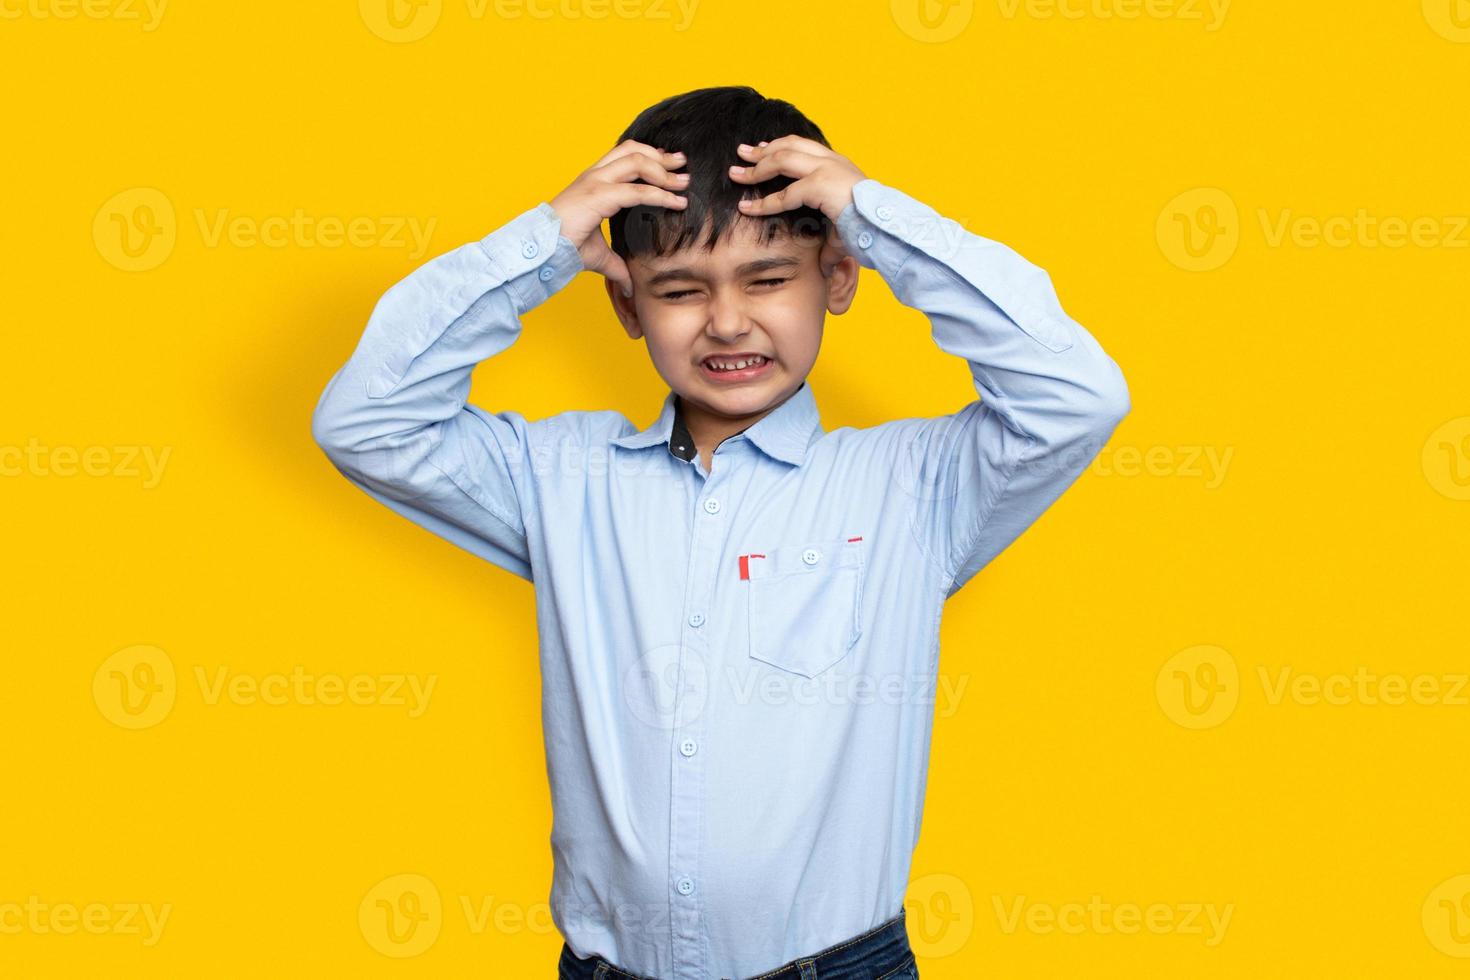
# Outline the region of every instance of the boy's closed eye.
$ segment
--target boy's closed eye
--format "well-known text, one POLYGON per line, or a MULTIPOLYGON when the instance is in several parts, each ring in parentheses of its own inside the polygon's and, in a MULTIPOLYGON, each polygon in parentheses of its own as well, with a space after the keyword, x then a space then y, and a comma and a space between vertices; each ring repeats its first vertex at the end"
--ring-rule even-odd
MULTIPOLYGON (((795 276, 765 278, 753 281, 750 285, 766 290, 772 290, 791 281, 795 276)), ((699 290, 683 289, 658 294, 658 298, 664 300, 677 300, 697 292, 699 290)))

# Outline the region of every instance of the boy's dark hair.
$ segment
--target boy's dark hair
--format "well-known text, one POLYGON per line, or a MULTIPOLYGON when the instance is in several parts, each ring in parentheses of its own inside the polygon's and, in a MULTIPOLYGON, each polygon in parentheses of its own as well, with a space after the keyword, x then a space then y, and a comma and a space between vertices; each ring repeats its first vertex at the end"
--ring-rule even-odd
POLYGON ((709 229, 701 246, 708 252, 737 220, 757 222, 763 244, 779 232, 800 236, 826 237, 831 223, 820 210, 805 206, 775 215, 753 217, 738 212, 739 199, 761 197, 788 186, 796 179, 781 175, 755 185, 738 184, 729 177, 729 165, 751 165, 737 154, 738 143, 753 145, 793 133, 829 146, 820 129, 789 102, 766 98, 748 85, 704 88, 672 96, 642 111, 617 141, 632 139, 653 147, 686 153, 686 165, 680 171, 692 175, 686 191, 688 205, 680 210, 644 205, 621 210, 610 219, 610 246, 620 257, 645 254, 665 256, 695 243, 703 229, 709 229))

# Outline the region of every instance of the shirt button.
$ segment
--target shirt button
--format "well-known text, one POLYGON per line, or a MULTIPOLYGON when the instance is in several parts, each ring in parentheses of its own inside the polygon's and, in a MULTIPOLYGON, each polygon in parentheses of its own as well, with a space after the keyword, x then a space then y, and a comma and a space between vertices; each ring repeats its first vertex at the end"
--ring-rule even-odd
POLYGON ((718 513, 721 507, 720 502, 714 498, 705 499, 703 506, 706 512, 712 515, 718 513))
POLYGON ((549 266, 543 266, 539 272, 539 279, 543 282, 550 281, 554 276, 554 270, 549 266))
POLYGON ((686 757, 692 756, 697 751, 697 744, 693 738, 686 738, 680 742, 680 752, 686 757))
POLYGON ((889 221, 893 215, 893 207, 885 205, 876 208, 876 216, 882 221, 889 221))
POLYGON ((808 565, 816 565, 820 559, 820 553, 815 549, 807 549, 802 554, 802 561, 808 565))
POLYGON ((676 881, 676 889, 682 895, 688 895, 692 893, 694 889, 694 883, 691 877, 683 876, 676 881))
POLYGON ((863 231, 858 237, 858 244, 860 248, 865 249, 869 248, 873 241, 873 237, 869 232, 863 231))
POLYGON ((688 621, 691 626, 697 628, 703 625, 705 618, 704 614, 696 612, 691 614, 688 621))
POLYGON ((522 255, 527 258, 533 258, 537 255, 538 251, 537 245, 532 241, 523 241, 522 250, 522 255))

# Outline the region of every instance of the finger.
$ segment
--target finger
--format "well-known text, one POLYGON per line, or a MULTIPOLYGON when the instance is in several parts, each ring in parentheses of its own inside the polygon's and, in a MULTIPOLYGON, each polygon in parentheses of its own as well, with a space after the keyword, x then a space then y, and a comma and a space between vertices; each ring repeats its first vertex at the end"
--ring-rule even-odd
POLYGON ((682 209, 688 205, 688 197, 648 184, 621 183, 610 185, 608 193, 610 202, 617 205, 616 211, 642 204, 650 206, 674 209, 682 209))
POLYGON ((754 160, 777 150, 790 149, 823 158, 837 157, 836 152, 818 141, 804 137, 789 135, 770 141, 762 141, 753 147, 746 144, 740 144, 737 148, 737 152, 742 158, 754 160))
POLYGON ((806 177, 823 165, 825 161, 809 154, 790 149, 783 149, 771 154, 764 155, 752 166, 732 165, 729 171, 730 178, 740 183, 749 184, 759 183, 777 176, 806 177))
POLYGON ((626 296, 631 292, 631 275, 624 260, 613 251, 603 234, 599 233, 590 237, 582 246, 581 255, 584 268, 601 275, 617 285, 618 289, 626 296))
POLYGON ((786 187, 758 199, 741 199, 738 204, 741 213, 748 216, 761 216, 780 213, 803 206, 806 202, 805 196, 807 188, 801 180, 786 187))
POLYGON ((619 256, 609 250, 609 258, 604 267, 604 275, 615 284, 625 297, 631 298, 633 291, 633 286, 630 272, 624 260, 619 256))
POLYGON ((594 164, 592 169, 602 166, 614 160, 631 153, 658 155, 660 151, 656 148, 632 139, 627 139, 616 145, 594 164))
POLYGON ((630 182, 636 179, 641 179, 650 184, 672 189, 682 189, 688 185, 690 179, 688 174, 674 174, 664 165, 642 154, 631 153, 593 171, 592 176, 596 179, 611 182, 630 182))
POLYGON ((672 165, 676 156, 682 161, 683 153, 665 151, 631 139, 624 141, 616 146, 595 163, 590 169, 596 169, 614 161, 632 154, 645 156, 666 166, 672 165))

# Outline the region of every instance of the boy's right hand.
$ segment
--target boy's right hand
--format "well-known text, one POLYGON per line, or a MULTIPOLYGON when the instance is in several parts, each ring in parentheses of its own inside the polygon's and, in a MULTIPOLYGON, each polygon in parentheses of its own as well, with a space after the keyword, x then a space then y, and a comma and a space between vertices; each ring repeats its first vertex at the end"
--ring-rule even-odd
POLYGON ((686 164, 684 153, 668 153, 633 140, 626 140, 608 153, 548 203, 560 218, 562 235, 576 246, 585 268, 601 274, 622 287, 625 296, 632 296, 632 280, 625 262, 610 247, 601 230, 601 223, 623 209, 639 205, 681 209, 687 205, 687 198, 673 191, 688 188, 689 175, 672 173, 672 168, 686 164))

